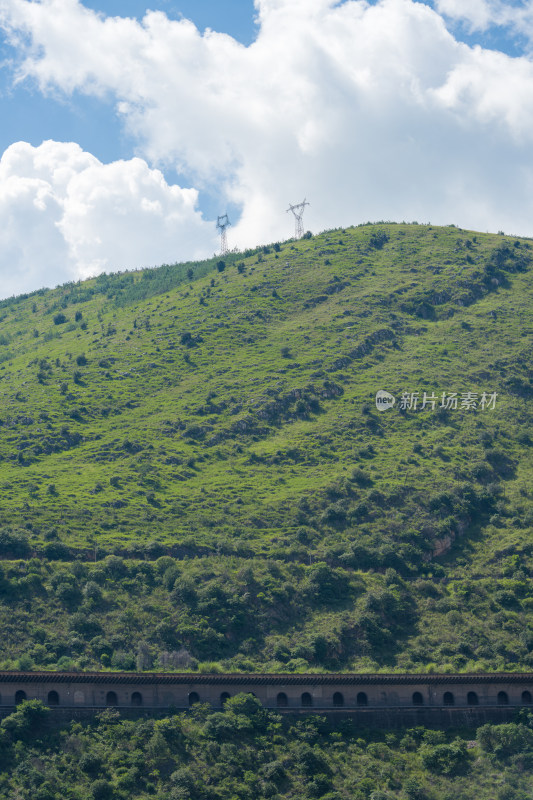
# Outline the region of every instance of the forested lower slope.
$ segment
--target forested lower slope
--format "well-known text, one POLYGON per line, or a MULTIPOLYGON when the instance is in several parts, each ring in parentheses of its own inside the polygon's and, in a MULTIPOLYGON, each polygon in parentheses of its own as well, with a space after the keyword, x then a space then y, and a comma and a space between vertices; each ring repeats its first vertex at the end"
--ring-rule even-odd
POLYGON ((428 226, 384 223, 339 230, 204 262, 102 277, 0 302, 0 518, 2 666, 169 668, 303 670, 312 669, 529 669, 533 666, 531 448, 531 243, 525 239, 428 226), (374 396, 382 389, 397 399, 388 411, 377 410, 374 396))
POLYGON ((221 712, 199 704, 189 711, 162 718, 121 719, 115 708, 106 710, 90 722, 50 725, 52 714, 37 701, 26 702, 0 723, 0 800, 231 800, 487 800, 531 800, 531 768, 533 756, 533 719, 525 710, 520 721, 499 725, 485 724, 477 729, 446 733, 417 727, 405 730, 369 731, 354 719, 329 721, 317 715, 289 719, 265 710, 252 695, 238 695, 228 700, 221 712))

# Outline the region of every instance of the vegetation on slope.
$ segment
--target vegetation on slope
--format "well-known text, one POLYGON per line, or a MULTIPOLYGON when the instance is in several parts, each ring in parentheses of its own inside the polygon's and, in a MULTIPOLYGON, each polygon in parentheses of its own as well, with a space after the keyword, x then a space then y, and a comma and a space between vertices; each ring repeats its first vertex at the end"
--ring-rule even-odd
POLYGON ((206 262, 98 278, 0 302, 0 555, 4 560, 0 587, 4 666, 154 668, 291 669, 529 669, 532 665, 533 628, 531 462, 531 244, 526 240, 429 226, 384 224, 335 231, 206 262), (396 407, 380 414, 373 401, 379 388, 396 396, 396 407), (419 393, 418 408, 400 409, 401 394, 419 393), (442 394, 458 393, 458 408, 442 408, 442 394), (468 391, 477 394, 477 408, 460 407, 468 391), (481 397, 496 392, 496 408, 482 407, 481 397), (421 409, 424 392, 436 401, 421 409))
POLYGON ((531 768, 533 761, 533 732, 531 718, 525 715, 521 721, 499 725, 486 724, 474 731, 447 734, 421 727, 387 732, 369 732, 350 719, 332 722, 315 715, 296 720, 265 711, 252 695, 237 695, 226 702, 224 710, 215 712, 207 706, 196 706, 191 712, 155 719, 121 720, 117 711, 107 710, 89 723, 74 722, 63 727, 47 725, 47 710, 37 701, 26 702, 0 723, 1 756, 0 793, 1 800, 58 800, 236 800, 286 800, 310 798, 333 800, 527 800, 531 797, 531 768))

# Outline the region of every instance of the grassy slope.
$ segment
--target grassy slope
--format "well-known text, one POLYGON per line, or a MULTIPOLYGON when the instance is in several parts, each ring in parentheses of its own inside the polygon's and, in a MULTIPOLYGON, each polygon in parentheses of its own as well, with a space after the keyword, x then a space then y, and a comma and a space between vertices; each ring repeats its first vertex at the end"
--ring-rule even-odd
MULTIPOLYGON (((153 587, 143 584, 147 608, 131 607, 133 560, 129 580, 107 568, 98 577, 105 603, 88 609, 107 627, 122 629, 127 605, 136 615, 129 635, 109 650, 135 652, 139 638, 148 639, 153 652, 185 644, 199 660, 226 658, 225 667, 260 664, 281 669, 292 653, 294 668, 406 668, 531 667, 529 652, 533 634, 528 578, 531 565, 531 471, 528 406, 532 393, 528 360, 531 343, 530 243, 450 228, 385 224, 328 232, 314 238, 229 258, 224 273, 209 262, 192 267, 196 278, 187 279, 183 268, 96 279, 0 304, 0 435, 1 547, 5 557, 18 555, 23 530, 39 560, 31 563, 41 587, 25 608, 32 587, 16 592, 2 614, 12 654, 27 651, 22 615, 28 627, 38 606, 46 643, 58 636, 79 606, 57 598, 57 569, 42 556, 99 559, 110 553, 151 560, 168 552, 178 557, 177 568, 203 590, 226 580, 232 597, 253 593, 264 617, 260 632, 242 622, 233 647, 220 647, 225 623, 209 610, 199 615, 216 635, 199 645, 185 636, 149 639, 155 622, 182 630, 195 608, 158 567, 153 587), (498 393, 497 409, 377 413, 373 400, 380 387, 399 397, 403 391, 498 393), (279 614, 289 599, 273 597, 284 582, 291 585, 292 613, 279 614), (328 639, 327 655, 319 656, 316 633, 328 639), (257 586, 241 575, 247 564, 254 568, 257 586), (327 562, 329 573, 317 573, 316 562, 327 562), (453 541, 450 552, 434 558, 453 541), (68 320, 54 324, 58 312, 68 320)), ((101 655, 81 631, 78 650, 65 641, 50 651, 92 666, 101 655)), ((6 580, 21 581, 28 566, 7 564, 6 580)), ((89 566, 78 566, 79 580, 91 578, 89 566)))

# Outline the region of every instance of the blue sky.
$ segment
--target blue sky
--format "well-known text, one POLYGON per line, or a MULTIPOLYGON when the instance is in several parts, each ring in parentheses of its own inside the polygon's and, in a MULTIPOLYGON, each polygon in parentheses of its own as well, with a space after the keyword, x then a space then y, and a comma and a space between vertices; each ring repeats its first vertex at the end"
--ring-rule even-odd
MULTIPOLYGON (((114 112, 113 103, 94 99, 78 93, 68 98, 59 94, 43 96, 30 81, 13 86, 13 73, 9 62, 17 59, 17 50, 9 45, 4 38, 0 38, 0 57, 4 63, 0 76, 0 154, 13 142, 24 140, 36 145, 47 139, 74 141, 102 160, 109 161, 131 156, 135 148, 135 141, 125 133, 114 112)), ((108 2, 97 2, 86 0, 84 6, 109 16, 131 16, 141 20, 148 9, 162 11, 172 19, 188 18, 203 32, 207 28, 229 34, 244 44, 249 45, 255 37, 257 30, 253 0, 227 0, 220 2, 209 0, 188 0, 184 2, 173 2, 169 0, 154 0, 148 4, 143 0, 112 0, 108 2), (123 13, 126 4, 127 14, 123 13)))
POLYGON ((128 23, 119 0, 0 0, 0 157, 0 295, 109 270, 210 255, 218 245, 213 221, 228 209, 232 223, 230 246, 242 247, 292 235, 285 208, 307 196, 306 222, 312 230, 381 218, 406 219, 533 234, 532 134, 533 124, 533 0, 426 0, 347 0, 273 0, 214 2, 159 0, 127 3, 128 23), (163 12, 161 19, 145 18, 147 9, 163 12), (232 39, 206 36, 205 29, 229 35, 232 39), (182 21, 191 20, 200 32, 194 36, 182 21))

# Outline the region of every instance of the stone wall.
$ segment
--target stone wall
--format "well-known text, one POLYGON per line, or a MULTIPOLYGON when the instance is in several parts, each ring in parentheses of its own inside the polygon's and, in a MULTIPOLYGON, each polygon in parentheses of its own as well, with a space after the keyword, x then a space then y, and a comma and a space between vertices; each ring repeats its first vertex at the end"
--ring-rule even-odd
POLYGON ((427 724, 428 719, 441 721, 480 719, 497 716, 507 719, 519 708, 533 707, 533 673, 459 675, 262 674, 233 674, 105 673, 2 672, 0 676, 0 708, 5 711, 25 699, 38 699, 53 708, 90 711, 110 707, 133 710, 158 710, 185 709, 197 702, 206 702, 220 709, 227 698, 242 692, 252 692, 266 707, 294 713, 322 712, 342 714, 357 713, 370 724, 384 724, 390 715, 412 720, 413 724, 427 724))

